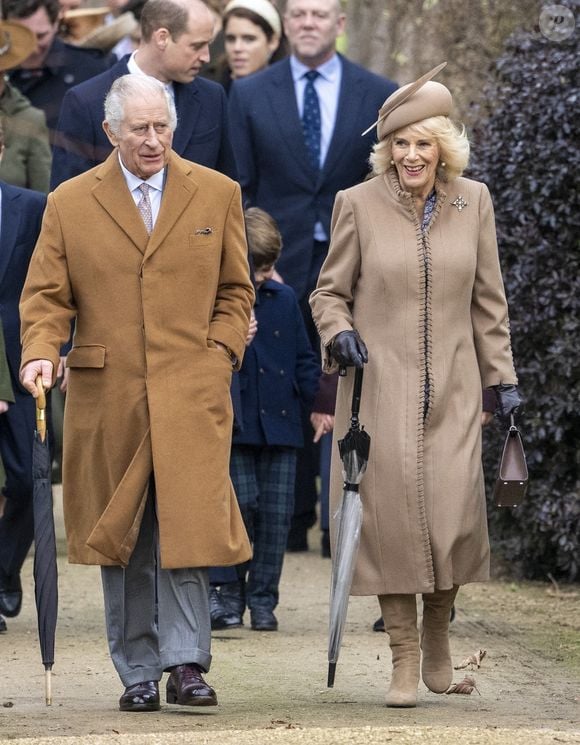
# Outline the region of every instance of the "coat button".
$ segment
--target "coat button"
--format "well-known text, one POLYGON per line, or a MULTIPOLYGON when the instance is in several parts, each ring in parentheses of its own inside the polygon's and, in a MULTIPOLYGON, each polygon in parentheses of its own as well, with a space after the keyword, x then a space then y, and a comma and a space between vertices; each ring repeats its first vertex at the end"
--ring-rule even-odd
POLYGON ((259 373, 262 374, 264 374, 265 371, 264 370, 261 366, 259 369, 259 373))
POLYGON ((265 414, 265 412, 266 414, 265 409, 262 408, 261 410, 260 408, 260 412, 261 414, 265 414))
POLYGON ((281 412, 282 416, 286 416, 287 414, 287 412, 284 408, 281 412))
POLYGON ((282 369, 279 372, 280 376, 284 376, 285 375, 285 371, 286 370, 282 369))
POLYGON ((276 330, 273 332, 275 337, 279 337, 280 335, 280 331, 278 330, 276 330))

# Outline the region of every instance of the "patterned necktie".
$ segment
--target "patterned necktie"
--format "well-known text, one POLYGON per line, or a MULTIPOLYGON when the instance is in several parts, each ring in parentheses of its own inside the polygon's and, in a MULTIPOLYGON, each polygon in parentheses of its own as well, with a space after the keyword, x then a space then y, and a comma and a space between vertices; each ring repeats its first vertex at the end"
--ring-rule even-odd
POLYGON ((149 197, 150 185, 143 183, 138 187, 141 192, 142 196, 137 206, 142 217, 148 233, 151 234, 153 227, 153 219, 151 203, 149 197))
POLYGON ((304 92, 302 124, 305 141, 314 170, 318 171, 320 167, 321 131, 321 118, 319 100, 314 84, 315 79, 321 74, 315 70, 309 70, 304 76, 307 80, 304 92))

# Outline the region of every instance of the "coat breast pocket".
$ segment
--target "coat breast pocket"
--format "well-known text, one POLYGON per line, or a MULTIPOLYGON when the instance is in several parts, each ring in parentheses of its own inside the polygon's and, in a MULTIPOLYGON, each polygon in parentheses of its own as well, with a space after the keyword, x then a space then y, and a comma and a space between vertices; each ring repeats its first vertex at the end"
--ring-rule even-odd
POLYGON ((217 249, 219 244, 216 232, 210 225, 206 227, 201 227, 196 229, 195 232, 189 235, 189 248, 197 254, 202 253, 211 257, 217 249))

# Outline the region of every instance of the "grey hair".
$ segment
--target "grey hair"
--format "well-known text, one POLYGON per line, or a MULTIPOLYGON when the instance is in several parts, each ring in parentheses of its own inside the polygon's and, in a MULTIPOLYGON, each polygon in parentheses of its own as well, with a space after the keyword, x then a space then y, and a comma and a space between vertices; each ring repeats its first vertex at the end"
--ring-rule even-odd
POLYGON ((125 103, 133 97, 138 99, 147 101, 160 93, 164 96, 167 105, 170 127, 174 132, 177 125, 177 117, 175 105, 172 97, 165 86, 157 79, 146 75, 136 74, 127 74, 115 79, 105 99, 104 106, 104 117, 114 135, 119 136, 121 124, 124 118, 125 103))

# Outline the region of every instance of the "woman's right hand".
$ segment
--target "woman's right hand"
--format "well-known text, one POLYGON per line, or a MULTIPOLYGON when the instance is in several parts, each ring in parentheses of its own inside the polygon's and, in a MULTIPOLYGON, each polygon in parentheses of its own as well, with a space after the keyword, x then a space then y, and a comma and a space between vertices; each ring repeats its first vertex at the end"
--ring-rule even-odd
POLYGON ((340 366, 352 366, 362 368, 368 361, 368 351, 364 342, 356 331, 344 331, 338 333, 331 342, 330 355, 340 366))

